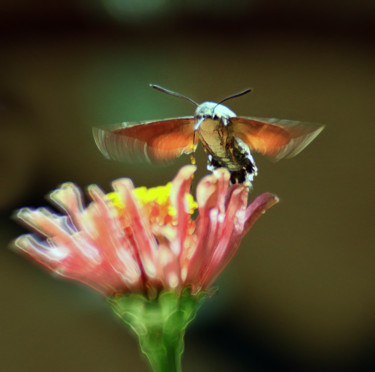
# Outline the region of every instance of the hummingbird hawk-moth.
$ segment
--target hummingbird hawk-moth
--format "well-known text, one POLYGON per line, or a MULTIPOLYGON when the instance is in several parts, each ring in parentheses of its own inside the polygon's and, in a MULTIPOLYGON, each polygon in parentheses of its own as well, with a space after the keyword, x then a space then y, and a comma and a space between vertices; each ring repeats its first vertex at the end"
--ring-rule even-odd
POLYGON ((199 104, 190 98, 178 93, 150 83, 151 87, 168 94, 188 100, 196 106, 195 115, 191 116, 135 123, 126 122, 109 128, 93 128, 93 133, 96 144, 100 151, 108 158, 121 161, 132 160, 145 160, 151 162, 163 162, 173 160, 184 154, 193 154, 200 140, 208 157, 207 169, 211 171, 219 167, 225 167, 229 169, 232 183, 251 183, 257 174, 257 168, 251 152, 257 152, 276 160, 293 157, 305 148, 323 129, 322 125, 270 118, 246 117, 238 116, 230 109, 222 104, 224 101, 241 96, 251 91, 247 89, 239 93, 229 96, 217 103, 208 101, 199 104))

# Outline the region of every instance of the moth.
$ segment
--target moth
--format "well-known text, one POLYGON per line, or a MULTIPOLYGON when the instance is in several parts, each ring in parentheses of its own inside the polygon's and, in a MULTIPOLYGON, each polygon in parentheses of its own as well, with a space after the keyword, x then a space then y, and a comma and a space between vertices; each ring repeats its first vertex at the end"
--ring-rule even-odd
POLYGON ((151 87, 161 92, 187 100, 196 106, 194 116, 190 116, 175 118, 134 123, 126 122, 107 128, 93 128, 93 134, 97 146, 106 158, 121 161, 131 161, 138 160, 152 162, 167 162, 177 158, 184 154, 191 154, 196 150, 198 142, 201 142, 205 151, 208 156, 207 169, 212 171, 219 167, 225 167, 230 171, 232 184, 247 182, 250 186, 258 171, 252 153, 256 152, 277 160, 294 157, 317 137, 324 127, 320 125, 296 121, 271 118, 245 117, 239 116, 222 103, 226 101, 250 93, 250 89, 231 95, 218 102, 207 101, 200 104, 186 96, 154 84, 150 84, 151 87))

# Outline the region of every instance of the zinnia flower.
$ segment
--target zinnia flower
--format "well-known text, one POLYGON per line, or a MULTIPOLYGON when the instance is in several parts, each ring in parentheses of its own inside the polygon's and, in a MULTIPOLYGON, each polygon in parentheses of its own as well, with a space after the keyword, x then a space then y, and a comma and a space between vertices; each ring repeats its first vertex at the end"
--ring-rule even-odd
POLYGON ((247 207, 248 188, 241 185, 228 186, 230 175, 224 167, 203 178, 197 187, 197 203, 199 214, 197 219, 193 220, 191 214, 197 206, 190 193, 191 181, 196 166, 184 166, 169 185, 150 189, 142 188, 135 189, 131 181, 125 178, 113 182, 114 193, 105 195, 96 185, 91 185, 88 190, 92 201, 87 208, 83 207, 81 192, 73 183, 66 183, 50 194, 50 198, 67 216, 60 216, 44 208, 33 210, 24 207, 17 214, 18 218, 47 238, 44 242, 31 235, 20 236, 16 241, 16 246, 50 269, 63 276, 81 281, 109 296, 127 292, 145 293, 152 288, 159 290, 166 289, 181 291, 183 287, 191 286, 194 293, 208 288, 234 255, 242 238, 263 212, 279 200, 270 193, 261 194, 247 207))
POLYGON ((17 213, 17 217, 39 233, 39 237, 25 235, 18 238, 15 243, 17 247, 48 268, 62 276, 80 281, 109 296, 116 312, 139 335, 142 350, 148 357, 155 371, 177 371, 183 348, 183 334, 187 325, 193 318, 203 293, 207 290, 234 255, 244 235, 264 212, 278 201, 277 197, 269 193, 260 194, 248 207, 248 188, 243 185, 229 185, 230 172, 222 168, 203 178, 196 188, 196 203, 190 193, 191 183, 196 167, 191 165, 182 168, 172 182, 165 186, 148 189, 134 187, 130 179, 122 178, 113 182, 114 193, 106 194, 94 184, 88 190, 92 201, 85 209, 80 191, 73 183, 66 183, 50 194, 50 199, 67 215, 61 216, 43 208, 32 210, 26 207, 17 213), (199 216, 193 220, 192 215, 197 208, 199 216), (40 240, 41 235, 45 237, 45 241, 40 240))

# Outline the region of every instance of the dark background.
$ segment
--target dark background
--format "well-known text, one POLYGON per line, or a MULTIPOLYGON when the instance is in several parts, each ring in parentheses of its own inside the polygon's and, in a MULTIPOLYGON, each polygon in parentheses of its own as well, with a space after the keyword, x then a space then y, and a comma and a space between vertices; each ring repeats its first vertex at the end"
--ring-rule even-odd
MULTIPOLYGON (((255 89, 250 95, 232 101, 227 105, 241 115, 288 118, 325 124, 326 130, 298 157, 275 164, 259 156, 255 158, 260 169, 253 195, 269 190, 281 196, 281 203, 261 218, 244 240, 237 255, 218 281, 219 293, 205 304, 187 333, 184 371, 374 371, 375 261, 373 217, 374 195, 374 48, 372 33, 375 10, 374 1, 337 1, 211 0, 179 1, 175 0, 27 1, 1 0, 0 5, 0 200, 1 217, 0 236, 0 364, 3 371, 148 371, 147 366, 140 356, 136 341, 114 316, 101 295, 74 283, 55 280, 52 276, 8 249, 9 242, 25 230, 9 219, 14 210, 25 205, 35 207, 48 204, 43 197, 63 181, 72 181, 83 187, 95 182, 109 192, 111 180, 124 176, 131 177, 137 186, 165 184, 189 158, 184 158, 168 168, 115 163, 105 160, 96 148, 91 135, 91 126, 127 121, 148 120, 193 114, 194 108, 188 103, 149 89, 148 82, 157 83, 185 94, 199 101, 216 100, 249 86, 255 89)), ((198 150, 199 178, 205 173, 205 156, 198 150)))

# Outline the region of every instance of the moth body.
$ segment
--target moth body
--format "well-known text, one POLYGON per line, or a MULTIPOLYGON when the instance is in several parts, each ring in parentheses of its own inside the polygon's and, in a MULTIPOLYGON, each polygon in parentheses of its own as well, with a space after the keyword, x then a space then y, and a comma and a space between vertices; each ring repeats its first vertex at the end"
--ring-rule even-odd
POLYGON ((243 141, 233 136, 230 119, 238 116, 234 112, 224 105, 213 102, 204 102, 198 106, 195 112, 195 129, 198 133, 201 142, 208 157, 207 169, 212 171, 220 167, 225 167, 230 170, 232 183, 241 183, 246 182, 251 183, 254 177, 257 173, 257 169, 249 148, 243 141))

